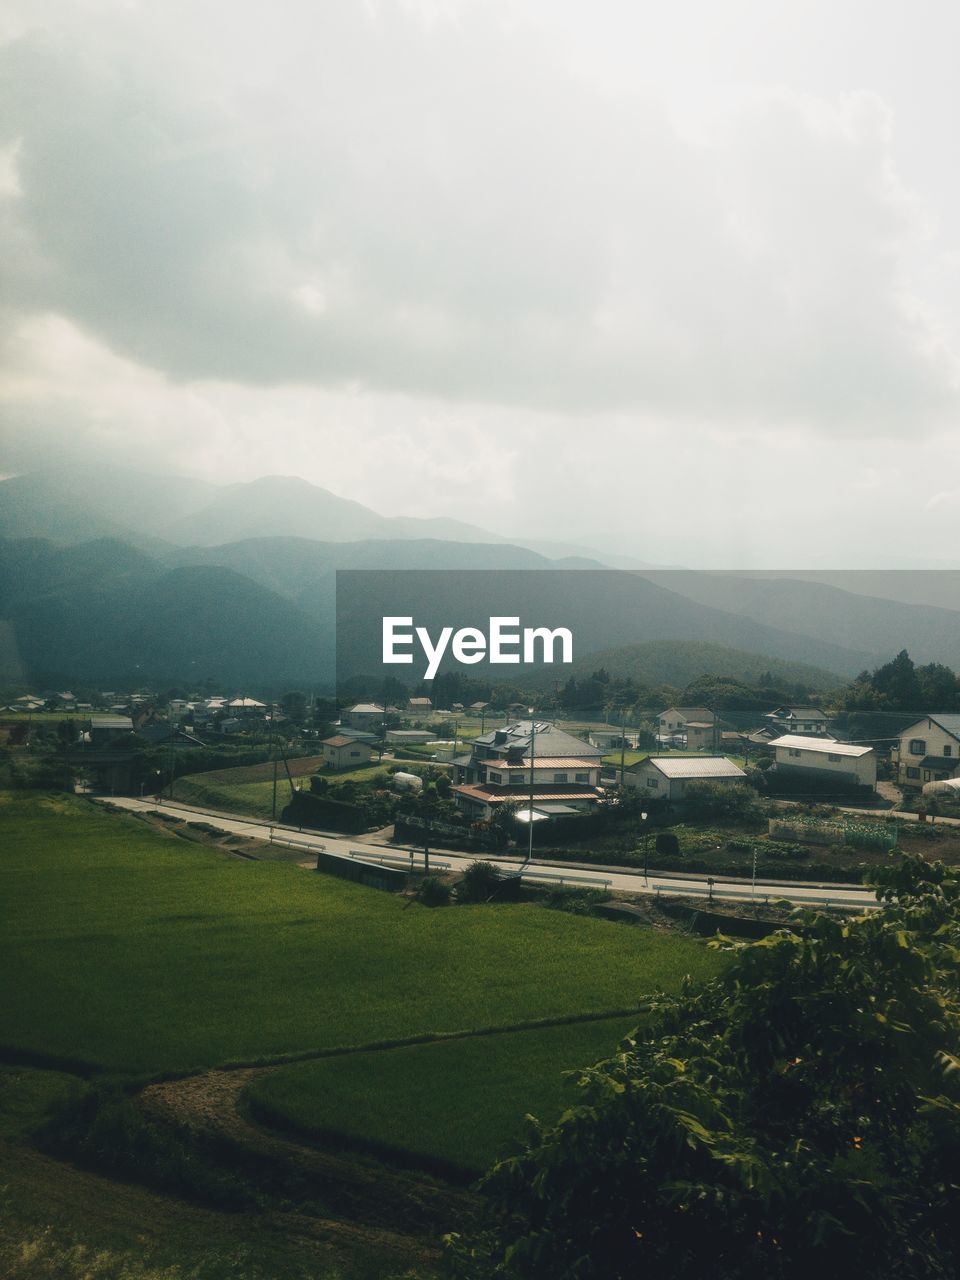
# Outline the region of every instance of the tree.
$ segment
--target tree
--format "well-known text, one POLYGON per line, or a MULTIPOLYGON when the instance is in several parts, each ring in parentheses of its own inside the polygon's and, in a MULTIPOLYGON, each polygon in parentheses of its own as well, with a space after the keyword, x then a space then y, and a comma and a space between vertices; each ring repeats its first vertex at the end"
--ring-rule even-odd
POLYGON ((821 915, 799 916, 796 927, 750 944, 716 943, 733 952, 726 970, 706 986, 654 1001, 649 1020, 613 1058, 581 1073, 581 1101, 552 1126, 532 1122, 523 1152, 496 1165, 483 1181, 491 1206, 488 1226, 470 1238, 448 1237, 448 1269, 458 1279, 618 1280, 622 1277, 681 1280, 799 1280, 818 1275, 861 1275, 876 1280, 935 1280, 955 1276, 960 1237, 960 1006, 957 973, 960 938, 960 877, 914 858, 901 863, 878 874, 880 910, 844 922, 821 915))
POLYGON ((892 709, 909 710, 917 708, 920 702, 920 688, 914 664, 906 650, 901 650, 893 660, 875 670, 871 678, 872 687, 886 702, 892 709))

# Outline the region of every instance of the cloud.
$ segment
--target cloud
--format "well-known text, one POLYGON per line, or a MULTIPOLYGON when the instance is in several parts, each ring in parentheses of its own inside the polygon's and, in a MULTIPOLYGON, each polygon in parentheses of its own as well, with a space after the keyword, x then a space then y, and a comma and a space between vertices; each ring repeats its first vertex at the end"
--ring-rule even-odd
POLYGON ((925 224, 892 165, 890 112, 869 93, 817 98, 780 89, 753 93, 693 137, 654 96, 605 93, 567 71, 537 34, 494 5, 401 4, 285 7, 282 23, 267 5, 207 3, 185 5, 61 4, 4 49, 2 118, 10 123, 0 232, 6 244, 8 324, 51 314, 166 384, 280 388, 289 400, 309 390, 578 416, 634 413, 646 420, 870 434, 933 431, 957 411, 957 357, 941 324, 911 286, 906 260, 925 224))

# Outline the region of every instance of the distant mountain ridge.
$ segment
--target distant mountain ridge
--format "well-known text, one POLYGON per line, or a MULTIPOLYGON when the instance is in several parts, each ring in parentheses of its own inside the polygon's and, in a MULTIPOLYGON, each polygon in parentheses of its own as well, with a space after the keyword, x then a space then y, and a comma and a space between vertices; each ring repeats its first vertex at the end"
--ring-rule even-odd
MULTIPOLYGON (((467 606, 478 582, 472 571, 584 570, 584 579, 562 583, 545 573, 533 596, 555 625, 576 618, 582 654, 665 641, 707 645, 782 661, 850 676, 907 648, 918 662, 938 661, 960 669, 960 610, 930 604, 941 581, 945 603, 960 603, 960 573, 924 577, 913 593, 895 575, 856 571, 821 582, 815 574, 727 573, 643 569, 617 574, 573 545, 513 542, 457 520, 386 517, 294 477, 266 477, 248 484, 220 486, 184 478, 94 466, 57 468, 0 482, 0 538, 7 537, 0 565, 0 623, 8 668, 83 677, 85 659, 96 660, 98 677, 137 669, 137 645, 157 673, 188 675, 195 664, 229 655, 230 669, 254 678, 253 656, 270 657, 278 678, 316 681, 331 666, 337 570, 458 570, 465 583, 444 588, 449 606, 467 606), (155 620, 158 643, 132 625, 134 608, 155 620), (245 659, 231 653, 246 631, 256 640, 245 659), (231 608, 214 608, 218 590, 231 608), (174 618, 189 610, 178 631, 174 618), (188 634, 198 653, 187 653, 188 634)), ((443 605, 424 603, 438 623, 443 605)), ((642 565, 618 554, 608 561, 642 565)))
MULTIPOLYGON (((102 537, 119 538, 162 556, 166 545, 175 547, 214 546, 254 539, 283 537, 325 542, 440 540, 462 544, 474 543, 524 546, 549 559, 583 558, 584 564, 603 563, 604 558, 589 549, 537 540, 513 539, 468 523, 444 517, 385 516, 295 476, 268 476, 244 483, 217 485, 184 477, 140 472, 125 468, 92 464, 88 467, 53 468, 0 481, 0 537, 39 536, 64 546, 102 537)), ((616 555, 610 559, 622 567, 642 568, 644 562, 616 555)))
POLYGON ((802 685, 819 692, 831 691, 844 682, 836 673, 802 663, 748 652, 703 641, 670 640, 648 642, 592 652, 579 659, 573 666, 571 673, 577 680, 603 668, 611 677, 630 678, 639 684, 684 687, 705 673, 730 677, 744 684, 755 685, 763 675, 769 674, 778 685, 802 685))

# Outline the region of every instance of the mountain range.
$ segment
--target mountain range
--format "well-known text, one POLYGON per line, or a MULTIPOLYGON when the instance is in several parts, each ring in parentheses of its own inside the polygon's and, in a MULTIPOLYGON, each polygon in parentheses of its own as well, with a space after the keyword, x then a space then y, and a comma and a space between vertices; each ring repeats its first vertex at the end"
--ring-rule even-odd
MULTIPOLYGON (((266 477, 248 484, 220 486, 186 478, 91 466, 19 476, 0 482, 0 659, 3 684, 211 680, 223 686, 332 682, 336 572, 344 570, 431 570, 427 576, 369 573, 372 612, 401 608, 437 625, 485 608, 523 613, 531 625, 575 625, 579 655, 601 654, 612 673, 680 685, 687 683, 691 650, 669 663, 669 641, 691 644, 712 673, 733 675, 753 669, 751 654, 765 671, 785 663, 798 683, 824 688, 907 647, 916 661, 960 666, 960 573, 714 573, 659 569, 621 555, 546 542, 522 543, 456 520, 384 516, 295 477, 266 477)), ((377 657, 370 637, 355 636, 348 647, 353 670, 377 657)))

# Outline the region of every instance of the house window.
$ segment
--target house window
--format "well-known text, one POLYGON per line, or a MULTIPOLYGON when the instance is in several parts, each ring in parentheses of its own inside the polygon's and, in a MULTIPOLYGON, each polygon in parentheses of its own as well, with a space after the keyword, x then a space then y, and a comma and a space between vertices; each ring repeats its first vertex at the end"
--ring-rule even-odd
POLYGON ((921 756, 926 755, 926 740, 920 739, 911 739, 909 745, 909 754, 921 756))
POLYGON ((841 756, 837 754, 832 754, 828 753, 828 758, 827 756, 829 762, 841 762, 841 756))
POLYGON ((554 773, 554 783, 567 783, 568 779, 568 775, 565 773, 554 773))
POLYGON ((502 775, 491 771, 489 775, 489 779, 491 783, 501 784, 502 779, 502 775))
POLYGON ((792 757, 801 757, 801 749, 790 748, 787 753, 792 757))
POLYGON ((945 745, 943 749, 943 756, 952 756, 952 747, 949 745, 945 745))
POLYGON ((357 758, 361 755, 359 751, 351 751, 350 753, 350 757, 353 758, 357 758))
POLYGON ((915 767, 907 767, 906 772, 906 776, 909 778, 919 778, 920 774, 920 770, 915 767))
POLYGON ((515 774, 512 774, 510 780, 513 785, 525 785, 525 779, 522 773, 519 772, 515 774))
POLYGON ((646 781, 646 787, 656 789, 658 786, 658 780, 653 777, 648 777, 646 781))
POLYGON ((590 776, 589 773, 577 773, 574 780, 578 783, 589 784, 590 780, 590 776))

